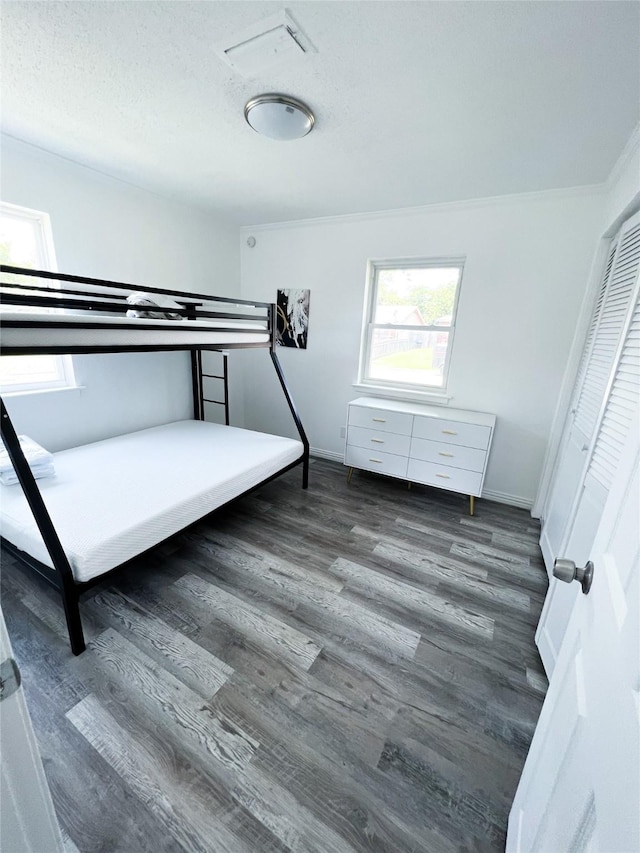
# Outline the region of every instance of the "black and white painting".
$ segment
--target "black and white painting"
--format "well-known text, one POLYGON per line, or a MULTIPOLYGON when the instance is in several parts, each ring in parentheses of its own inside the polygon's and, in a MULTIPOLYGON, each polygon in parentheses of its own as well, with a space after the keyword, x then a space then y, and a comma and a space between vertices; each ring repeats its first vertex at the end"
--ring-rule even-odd
POLYGON ((309 315, 310 290, 306 289, 277 290, 277 343, 282 346, 307 349, 307 342, 309 315))

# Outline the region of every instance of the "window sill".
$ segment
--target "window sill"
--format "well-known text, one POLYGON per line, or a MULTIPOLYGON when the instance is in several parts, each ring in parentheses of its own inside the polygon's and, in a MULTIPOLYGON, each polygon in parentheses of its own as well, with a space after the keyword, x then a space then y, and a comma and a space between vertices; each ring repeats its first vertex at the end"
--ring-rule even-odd
POLYGON ((3 398, 8 398, 29 397, 39 395, 59 394, 59 393, 80 395, 87 386, 77 385, 66 386, 50 388, 26 389, 12 391, 6 390, 0 392, 3 398))
POLYGON ((398 389, 381 386, 357 383, 353 383, 353 387, 359 392, 371 396, 392 399, 403 400, 409 402, 422 402, 446 406, 454 398, 444 392, 414 391, 406 389, 398 389))

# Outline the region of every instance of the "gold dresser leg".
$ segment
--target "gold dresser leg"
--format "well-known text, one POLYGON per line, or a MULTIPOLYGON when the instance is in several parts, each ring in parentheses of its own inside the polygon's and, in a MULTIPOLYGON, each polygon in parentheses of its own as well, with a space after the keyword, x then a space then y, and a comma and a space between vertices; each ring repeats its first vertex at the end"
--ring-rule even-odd
POLYGON ((352 465, 349 469, 347 479, 347 483, 350 484, 353 471, 353 468, 352 465))
POLYGON ((410 489, 411 491, 412 485, 411 481, 410 480, 407 485, 409 491, 410 489))
POLYGON ((474 515, 475 501, 475 497, 471 495, 469 497, 470 504, 469 507, 469 515, 472 516, 474 515))

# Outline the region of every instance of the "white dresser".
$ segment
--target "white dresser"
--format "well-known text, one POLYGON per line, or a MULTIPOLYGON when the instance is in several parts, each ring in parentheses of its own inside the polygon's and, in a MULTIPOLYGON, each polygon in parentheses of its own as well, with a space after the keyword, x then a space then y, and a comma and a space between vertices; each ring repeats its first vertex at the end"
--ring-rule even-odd
POLYGON ((413 482, 434 486, 468 495, 470 499, 470 514, 474 512, 474 498, 481 495, 496 419, 494 415, 444 407, 408 403, 377 398, 361 397, 348 404, 345 464, 349 466, 349 481, 354 468, 369 470, 413 482))

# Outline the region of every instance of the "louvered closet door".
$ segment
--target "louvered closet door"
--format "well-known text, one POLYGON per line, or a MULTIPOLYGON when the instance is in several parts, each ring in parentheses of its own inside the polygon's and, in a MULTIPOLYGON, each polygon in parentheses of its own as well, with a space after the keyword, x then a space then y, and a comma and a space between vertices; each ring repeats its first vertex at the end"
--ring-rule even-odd
MULTIPOLYGON (((598 432, 592 457, 589 466, 587 477, 593 479, 607 494, 611 486, 635 412, 639 405, 640 391, 640 302, 637 298, 630 325, 627 332, 602 421, 598 432)), ((640 239, 639 237, 637 254, 640 254, 640 239)))
MULTIPOLYGON (((640 213, 626 222, 610 247, 577 380, 572 415, 567 426, 543 524, 541 545, 549 574, 556 557, 569 557, 578 563, 588 560, 593 538, 630 426, 640 391, 640 316, 638 306, 638 272, 640 265, 640 213)), ((564 636, 578 586, 560 583, 552 579, 536 636, 541 656, 548 674, 552 671, 564 636)))
POLYGON ((617 342, 616 325, 619 333, 622 323, 622 318, 615 310, 616 306, 621 307, 618 300, 610 304, 610 278, 614 257, 618 248, 618 241, 614 240, 611 245, 607 262, 581 360, 580 369, 576 384, 577 393, 574 407, 574 426, 584 441, 588 442, 593 435, 605 389, 617 342))
POLYGON ((611 345, 612 323, 611 311, 605 311, 614 262, 619 246, 619 240, 616 236, 609 248, 581 360, 573 396, 570 418, 566 426, 559 459, 545 510, 540 544, 550 579, 554 560, 559 555, 578 488, 584 475, 586 456, 591 439, 594 433, 606 387, 607 376, 613 362, 616 347, 611 345))

